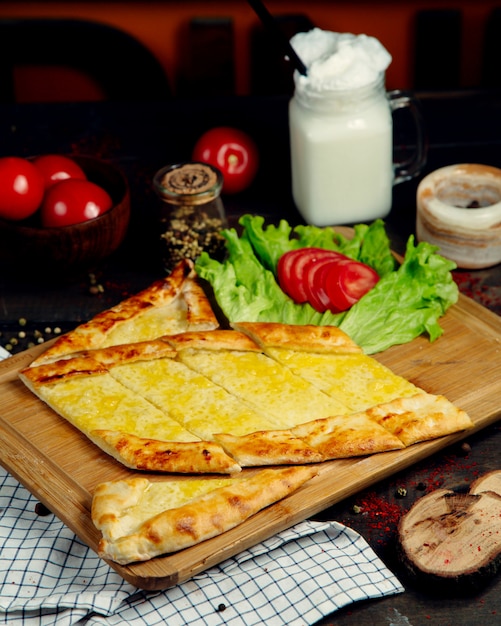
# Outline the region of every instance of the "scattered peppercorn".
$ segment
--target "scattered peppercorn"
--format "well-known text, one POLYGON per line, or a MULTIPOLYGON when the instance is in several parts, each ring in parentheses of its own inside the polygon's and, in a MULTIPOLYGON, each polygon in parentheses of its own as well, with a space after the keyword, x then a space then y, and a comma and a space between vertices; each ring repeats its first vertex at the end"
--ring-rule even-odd
POLYGON ((183 259, 188 258, 195 261, 204 250, 213 258, 222 260, 225 249, 225 240, 221 232, 224 226, 223 220, 216 217, 209 217, 205 211, 189 206, 179 206, 170 218, 162 220, 164 230, 160 236, 164 244, 164 253, 163 251, 165 269, 169 271, 183 259))
POLYGON ((465 442, 463 442, 461 446, 461 450, 464 455, 468 455, 471 451, 471 447, 469 443, 465 442))
MULTIPOLYGON (((59 325, 54 327, 48 326, 44 327, 43 333, 39 328, 34 327, 24 318, 18 319, 19 328, 15 328, 12 324, 4 323, 2 331, 0 331, 1 343, 4 348, 13 354, 21 352, 27 349, 32 348, 38 344, 44 343, 46 339, 52 336, 61 334, 63 331, 59 325)), ((70 326, 65 330, 69 330, 74 326, 70 326)))
POLYGON ((219 612, 222 612, 226 610, 226 605, 224 603, 220 603, 217 608, 218 613, 219 612))
POLYGON ((51 514, 51 511, 43 504, 39 502, 35 505, 35 513, 40 516, 46 516, 51 514))

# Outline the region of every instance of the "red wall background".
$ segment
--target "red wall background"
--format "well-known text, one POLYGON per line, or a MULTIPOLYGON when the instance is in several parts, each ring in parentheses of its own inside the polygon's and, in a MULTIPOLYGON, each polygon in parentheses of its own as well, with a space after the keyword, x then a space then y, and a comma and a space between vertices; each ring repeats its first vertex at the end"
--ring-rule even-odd
MULTIPOLYGON (((117 26, 138 38, 153 52, 164 67, 174 86, 183 54, 183 41, 190 19, 194 17, 232 17, 234 29, 235 84, 238 95, 249 92, 250 38, 252 29, 259 21, 245 0, 185 0, 181 2, 173 0, 137 2, 130 0, 104 2, 86 1, 47 2, 3 1, 0 5, 0 17, 39 16, 58 16, 94 19, 117 26)), ((297 13, 306 15, 318 26, 324 29, 342 32, 364 33, 377 37, 393 55, 393 61, 387 73, 387 88, 411 88, 414 62, 414 30, 416 11, 424 9, 461 9, 463 24, 461 62, 461 85, 467 87, 478 85, 482 55, 482 42, 486 19, 490 12, 498 3, 485 0, 442 0, 433 2, 390 0, 383 2, 357 0, 336 2, 325 0, 302 2, 295 0, 267 0, 268 9, 276 15, 297 13)), ((25 100, 30 97, 29 84, 25 88, 25 100)), ((88 84, 82 88, 92 91, 92 85, 88 84)), ((34 77, 28 81, 35 88, 34 77)))

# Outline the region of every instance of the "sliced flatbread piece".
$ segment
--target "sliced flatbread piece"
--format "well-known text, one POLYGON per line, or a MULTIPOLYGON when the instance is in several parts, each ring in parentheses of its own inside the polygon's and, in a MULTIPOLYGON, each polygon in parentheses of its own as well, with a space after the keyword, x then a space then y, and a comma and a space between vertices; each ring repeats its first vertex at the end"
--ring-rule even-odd
MULTIPOLYGON (((80 356, 40 366, 27 368, 20 373, 20 377, 33 393, 105 451, 131 469, 172 472, 219 472, 226 473, 240 471, 238 464, 224 452, 223 448, 215 444, 209 445, 140 395, 127 388, 110 375, 107 367, 97 359, 80 356)), ((115 348, 110 348, 108 354, 114 353, 115 348)), ((98 351, 100 356, 106 351, 98 351)))
POLYGON ((329 460, 362 456, 403 448, 404 445, 401 440, 376 422, 372 420, 364 412, 355 414, 334 416, 308 422, 291 429, 293 435, 297 437, 320 452, 325 460, 329 460))
POLYGON ((290 434, 281 436, 280 443, 277 436, 272 447, 268 431, 273 430, 273 422, 263 413, 256 410, 204 376, 172 358, 160 358, 154 361, 134 362, 127 364, 110 367, 110 374, 125 386, 142 396, 179 423, 185 428, 205 441, 218 441, 239 464, 249 465, 300 464, 322 461, 321 455, 316 451, 290 434), (214 435, 220 430, 225 433, 227 438, 234 442, 233 446, 214 435), (243 445, 244 436, 247 450, 245 457, 235 448, 236 444, 243 445), (249 462, 252 447, 253 464, 249 462))
POLYGON ((241 472, 241 467, 232 458, 223 453, 222 447, 209 441, 162 441, 135 436, 128 433, 104 430, 93 430, 88 433, 89 437, 100 447, 123 464, 132 469, 163 472, 199 474, 204 473, 227 473, 231 474, 241 472))
POLYGON ((275 429, 288 429, 296 425, 312 419, 347 413, 347 407, 339 400, 329 396, 315 387, 302 377, 296 375, 289 369, 262 353, 260 349, 243 334, 230 330, 214 331, 220 337, 228 337, 220 341, 227 349, 217 349, 217 343, 211 340, 212 332, 187 333, 164 338, 178 351, 178 360, 206 377, 258 411, 264 413, 273 424, 275 429))
POLYGON ((234 329, 247 335, 263 349, 271 347, 278 347, 295 351, 334 354, 340 354, 363 353, 362 349, 343 331, 336 327, 332 326, 302 325, 293 325, 280 323, 248 322, 239 322, 231 324, 234 329))
POLYGON ((394 373, 375 359, 365 354, 341 331, 334 327, 308 327, 303 339, 301 327, 282 324, 249 323, 242 322, 233 326, 245 333, 261 347, 266 354, 331 397, 341 399, 348 412, 360 412, 370 407, 401 397, 415 395, 420 389, 410 382, 394 373))
POLYGON ((422 392, 411 397, 400 398, 387 403, 372 407, 367 410, 367 415, 396 436, 407 446, 423 441, 436 438, 471 428, 474 424, 468 414, 454 405, 443 396, 430 394, 422 392))
POLYGON ((222 446, 228 454, 238 462, 241 467, 248 467, 270 465, 301 464, 320 462, 326 460, 321 451, 310 445, 307 441, 296 436, 289 430, 255 431, 247 435, 237 436, 226 433, 214 434, 214 440, 222 446))
POLYGON ((169 276, 154 283, 146 289, 97 315, 91 320, 57 339, 53 345, 32 362, 32 366, 54 361, 68 355, 87 350, 154 339, 166 334, 178 333, 187 330, 207 330, 217 328, 219 323, 202 288, 199 283, 191 261, 187 260, 177 265, 169 276))
POLYGON ((99 546, 99 556, 121 564, 148 560, 156 556, 181 550, 223 533, 237 526, 259 511, 293 493, 318 472, 315 468, 298 466, 293 468, 265 469, 251 476, 242 476, 222 482, 218 480, 195 481, 189 479, 182 481, 153 482, 137 476, 127 480, 103 483, 96 488, 92 506, 92 521, 103 534, 99 546))

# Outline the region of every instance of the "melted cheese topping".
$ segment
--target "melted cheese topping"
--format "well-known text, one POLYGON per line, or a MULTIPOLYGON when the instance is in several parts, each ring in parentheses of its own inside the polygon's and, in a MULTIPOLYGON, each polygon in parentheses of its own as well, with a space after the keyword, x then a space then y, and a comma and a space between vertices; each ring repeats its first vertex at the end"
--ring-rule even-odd
POLYGON ((357 412, 378 404, 392 400, 398 397, 407 397, 422 391, 408 381, 397 375, 374 359, 364 354, 337 355, 308 352, 296 352, 291 350, 279 348, 267 348, 266 352, 274 359, 327 394, 338 399, 352 412, 357 412))
POLYGON ((199 441, 198 437, 188 431, 145 399, 125 387, 108 374, 95 375, 97 376, 75 378, 62 381, 54 385, 43 385, 36 390, 46 402, 76 427, 86 433, 102 428, 129 433, 141 437, 172 441, 199 441))
POLYGON ((346 413, 347 409, 342 401, 328 396, 303 378, 298 377, 288 369, 265 355, 256 352, 224 351, 182 350, 177 357, 189 367, 203 374, 217 384, 267 416, 276 428, 289 428, 313 419, 346 413))
POLYGON ((202 439, 212 439, 214 433, 223 432, 239 436, 259 430, 267 430, 273 427, 273 423, 260 413, 228 393, 225 389, 184 365, 169 358, 147 362, 140 362, 128 365, 120 365, 111 369, 111 375, 128 387, 141 394, 156 406, 202 439))
POLYGON ((120 533, 127 535, 134 531, 145 521, 164 511, 177 508, 195 499, 219 488, 224 487, 238 479, 226 478, 205 478, 191 478, 187 481, 150 482, 137 501, 127 509, 120 519, 120 533))
POLYGON ((109 332, 102 347, 149 340, 157 338, 163 335, 173 334, 185 331, 187 327, 186 310, 186 306, 181 298, 177 298, 174 304, 162 308, 153 307, 147 310, 131 319, 121 323, 111 330, 109 332))

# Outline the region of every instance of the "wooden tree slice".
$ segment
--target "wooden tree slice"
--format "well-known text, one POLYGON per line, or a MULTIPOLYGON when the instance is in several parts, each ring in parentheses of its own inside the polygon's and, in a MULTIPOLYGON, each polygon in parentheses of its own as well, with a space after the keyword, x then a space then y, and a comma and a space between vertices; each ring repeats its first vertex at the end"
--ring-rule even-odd
POLYGON ((400 521, 398 531, 400 553, 407 570, 422 582, 437 583, 436 591, 475 590, 482 586, 496 574, 501 564, 501 470, 496 470, 485 475, 473 483, 468 494, 441 489, 420 498, 400 521))

